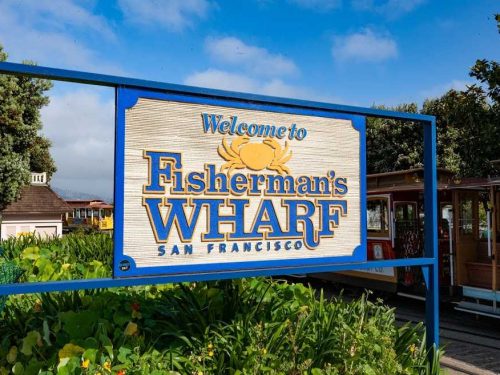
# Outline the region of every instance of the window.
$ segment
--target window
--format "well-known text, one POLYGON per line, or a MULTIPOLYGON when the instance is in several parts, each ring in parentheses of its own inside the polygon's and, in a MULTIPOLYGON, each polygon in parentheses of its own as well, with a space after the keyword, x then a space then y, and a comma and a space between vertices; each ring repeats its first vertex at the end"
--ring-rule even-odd
POLYGON ((368 237, 389 237, 389 226, 388 203, 388 198, 382 197, 374 197, 372 198, 368 198, 367 207, 367 219, 368 237))
MULTIPOLYGON (((496 195, 496 199, 495 203, 496 207, 496 216, 497 214, 496 221, 497 238, 500 234, 500 192, 497 192, 496 195)), ((500 279, 496 279, 499 281, 500 281, 500 279)), ((498 243, 498 240, 497 241, 498 243)))
POLYGON ((450 232, 453 228, 453 207, 450 203, 446 203, 441 205, 441 209, 440 226, 439 234, 440 238, 449 238, 450 236, 450 232))
POLYGON ((410 221, 412 222, 416 220, 416 203, 406 202, 398 202, 395 206, 395 220, 399 222, 404 221, 406 222, 410 221))
POLYGON ((460 203, 460 218, 459 227, 461 234, 468 235, 473 233, 473 203, 472 199, 468 198, 463 198, 460 203))
MULTIPOLYGON (((491 213, 485 208, 485 204, 480 200, 478 203, 479 226, 479 238, 482 239, 486 239, 488 236, 488 215, 491 213)), ((490 236, 491 234, 491 216, 490 218, 490 236)), ((486 205, 488 204, 487 202, 486 205)))

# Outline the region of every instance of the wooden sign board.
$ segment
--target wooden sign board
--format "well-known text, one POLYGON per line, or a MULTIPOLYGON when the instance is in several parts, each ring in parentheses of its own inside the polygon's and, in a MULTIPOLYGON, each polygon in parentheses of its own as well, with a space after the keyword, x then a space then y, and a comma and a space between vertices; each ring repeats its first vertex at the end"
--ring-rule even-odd
POLYGON ((340 114, 325 110, 311 110, 291 105, 259 105, 194 95, 176 95, 130 89, 118 89, 115 190, 115 277, 217 272, 232 270, 275 269, 294 267, 300 274, 300 267, 343 262, 366 261, 365 199, 365 120, 363 116, 340 114))

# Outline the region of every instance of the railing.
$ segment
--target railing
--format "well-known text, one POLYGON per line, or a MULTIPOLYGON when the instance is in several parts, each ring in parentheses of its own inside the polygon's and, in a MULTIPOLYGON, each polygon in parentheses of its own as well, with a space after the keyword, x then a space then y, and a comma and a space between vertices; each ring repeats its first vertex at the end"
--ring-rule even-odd
POLYGON ((114 224, 113 217, 108 216, 100 219, 95 217, 93 218, 75 218, 69 217, 66 221, 67 225, 72 226, 79 226, 77 225, 86 226, 90 226, 95 227, 101 230, 113 230, 114 224))

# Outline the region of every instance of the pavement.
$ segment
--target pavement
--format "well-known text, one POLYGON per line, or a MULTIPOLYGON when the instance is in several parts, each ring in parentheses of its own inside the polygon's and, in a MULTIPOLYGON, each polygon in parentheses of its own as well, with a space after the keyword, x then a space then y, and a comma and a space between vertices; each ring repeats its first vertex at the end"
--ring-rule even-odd
POLYGON ((496 349, 482 347, 474 344, 465 343, 443 339, 443 344, 446 344, 445 353, 441 361, 442 367, 446 368, 448 374, 453 375, 469 374, 472 375, 491 375, 500 374, 500 348, 496 349))

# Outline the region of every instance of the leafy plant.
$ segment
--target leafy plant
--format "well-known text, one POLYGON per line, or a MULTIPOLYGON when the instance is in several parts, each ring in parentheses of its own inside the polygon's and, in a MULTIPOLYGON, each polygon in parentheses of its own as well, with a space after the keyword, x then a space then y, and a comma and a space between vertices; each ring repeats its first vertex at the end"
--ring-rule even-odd
MULTIPOLYGON (((133 374, 261 374, 438 374, 440 350, 434 352, 433 362, 425 349, 424 331, 421 325, 397 328, 393 312, 379 300, 372 301, 367 294, 348 303, 341 296, 332 300, 325 299, 323 293, 301 285, 266 279, 239 280, 157 286, 135 287, 35 295, 19 295, 10 297, 0 318, 0 374, 96 374, 122 373, 133 374)), ((33 281, 64 278, 101 277, 110 273, 110 262, 102 258, 108 250, 111 255, 110 240, 94 235, 75 235, 60 239, 45 240, 34 237, 19 238, 5 244, 9 255, 25 272, 24 280, 33 281), (96 250, 96 260, 90 252, 85 253, 86 241, 96 250)))

